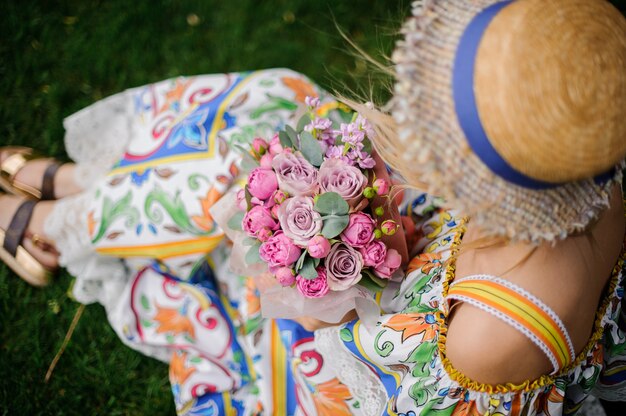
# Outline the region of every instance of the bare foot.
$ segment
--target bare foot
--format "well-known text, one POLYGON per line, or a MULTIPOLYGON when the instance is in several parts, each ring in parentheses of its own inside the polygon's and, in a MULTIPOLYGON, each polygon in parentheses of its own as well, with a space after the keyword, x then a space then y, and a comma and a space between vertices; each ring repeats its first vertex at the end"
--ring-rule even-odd
MULTIPOLYGON (((32 235, 36 235, 42 238, 49 243, 53 243, 44 231, 44 223, 47 217, 53 208, 55 203, 54 201, 39 201, 35 207, 30 221, 27 230, 32 235)), ((58 254, 55 249, 48 251, 45 250, 39 245, 34 244, 30 238, 26 238, 20 243, 30 254, 46 268, 52 270, 58 267, 58 254)), ((0 228, 6 230, 20 204, 24 201, 23 197, 7 195, 0 195, 0 228)))
MULTIPOLYGON (((75 164, 71 163, 67 163, 60 166, 54 177, 54 198, 58 199, 81 192, 82 188, 74 181, 75 164)), ((27 162, 15 175, 15 181, 19 182, 34 188, 41 190, 43 176, 46 169, 49 165, 51 161, 44 159, 38 159, 27 162)), ((13 154, 15 153, 7 150, 0 152, 0 163, 13 154)))

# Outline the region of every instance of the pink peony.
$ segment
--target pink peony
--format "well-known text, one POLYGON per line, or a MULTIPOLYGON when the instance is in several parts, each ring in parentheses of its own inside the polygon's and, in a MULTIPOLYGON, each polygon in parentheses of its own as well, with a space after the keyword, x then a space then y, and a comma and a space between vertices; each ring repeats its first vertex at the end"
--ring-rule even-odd
POLYGON ((363 267, 363 259, 361 254, 353 248, 346 244, 342 243, 334 244, 325 260, 329 289, 336 291, 346 290, 360 281, 362 276, 361 271, 363 267))
POLYGON ((308 242, 307 247, 310 256, 314 258, 323 258, 327 256, 331 248, 330 243, 327 239, 320 235, 316 235, 308 242))
POLYGON ((383 196, 387 195, 390 189, 390 187, 389 182, 383 179, 379 178, 373 182, 373 187, 376 191, 379 196, 383 196))
POLYGON ((361 212, 355 212, 357 213, 350 214, 348 226, 346 228, 341 234, 341 240, 354 247, 362 247, 374 239, 374 231, 376 224, 372 217, 365 213, 361 212))
POLYGON ((241 189, 237 192, 236 197, 236 202, 237 206, 240 210, 245 212, 247 209, 247 202, 245 196, 245 189, 241 189))
POLYGON ((402 258, 398 252, 394 249, 388 249, 386 258, 380 266, 374 268, 375 274, 380 277, 385 279, 389 279, 393 274, 400 266, 402 261, 402 258))
POLYGON ((297 261, 301 254, 301 249, 294 244, 283 232, 278 231, 265 242, 262 243, 259 250, 259 254, 262 260, 266 262, 270 268, 283 267, 288 267, 297 261))
POLYGON ((323 192, 335 192, 341 196, 351 207, 355 207, 362 198, 362 194, 367 184, 367 179, 363 173, 357 168, 348 164, 340 159, 326 159, 320 167, 319 176, 319 184, 323 192))
POLYGON ((273 157, 272 166, 277 176, 280 189, 293 196, 310 196, 314 194, 318 187, 317 182, 318 170, 312 165, 301 155, 296 153, 283 152, 273 157))
POLYGON ((329 291, 329 286, 327 282, 327 274, 326 270, 322 267, 318 267, 316 270, 319 275, 314 279, 307 279, 299 275, 296 278, 296 286, 299 292, 304 296, 308 298, 319 298, 325 296, 329 291))
POLYGON ((278 216, 282 230, 291 239, 299 246, 306 247, 309 240, 321 231, 322 225, 321 215, 317 212, 313 210, 314 203, 312 198, 304 196, 296 196, 298 197, 288 198, 285 202, 281 204, 278 212, 278 216))
POLYGON ((270 169, 260 167, 254 169, 250 174, 248 178, 248 189, 251 195, 263 201, 267 200, 274 192, 278 187, 278 182, 275 173, 270 169))
POLYGON ((284 287, 293 285, 292 284, 296 282, 296 278, 294 270, 288 267, 280 267, 275 273, 276 280, 284 287))
POLYGON ((377 267, 381 265, 384 261, 386 257, 387 253, 387 249, 386 245, 382 242, 378 240, 374 240, 369 243, 363 247, 359 248, 359 251, 363 257, 364 265, 368 267, 377 267))
POLYGON ((264 155, 269 146, 267 142, 263 139, 259 137, 253 139, 252 144, 252 148, 257 155, 264 155))
POLYGON ((264 229, 275 230, 279 229, 279 224, 272 216, 270 210, 258 204, 245 214, 242 223, 242 228, 249 236, 256 237, 259 232, 264 229))
POLYGON ((261 168, 270 169, 272 169, 272 163, 273 157, 271 154, 267 153, 266 153, 261 157, 260 162, 260 164, 261 168))

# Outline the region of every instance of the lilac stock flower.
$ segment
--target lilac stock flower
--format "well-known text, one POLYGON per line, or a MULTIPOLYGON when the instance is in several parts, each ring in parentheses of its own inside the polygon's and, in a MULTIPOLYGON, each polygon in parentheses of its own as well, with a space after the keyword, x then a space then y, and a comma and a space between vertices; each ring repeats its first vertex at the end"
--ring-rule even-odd
POLYGON ((353 248, 342 242, 334 244, 325 260, 328 284, 331 290, 338 291, 345 290, 359 282, 362 276, 361 271, 363 267, 363 259, 361 254, 353 248))
POLYGON ((314 108, 312 109, 319 107, 320 103, 320 101, 319 97, 307 96, 305 99, 305 104, 309 107, 314 108))
POLYGON ((310 196, 314 194, 317 189, 317 178, 318 172, 316 168, 312 165, 301 155, 297 153, 283 152, 276 155, 272 162, 272 166, 277 176, 279 188, 290 195, 297 196, 310 196))
POLYGON ((281 227, 286 236, 292 239, 295 244, 301 247, 306 247, 309 240, 321 231, 322 226, 322 222, 320 214, 313 210, 314 204, 312 197, 298 196, 290 198, 280 205, 278 215, 281 227))
POLYGON ((342 140, 344 143, 348 143, 355 146, 363 142, 365 136, 365 132, 359 129, 356 123, 351 123, 347 124, 343 123, 340 126, 340 131, 342 136, 342 140))

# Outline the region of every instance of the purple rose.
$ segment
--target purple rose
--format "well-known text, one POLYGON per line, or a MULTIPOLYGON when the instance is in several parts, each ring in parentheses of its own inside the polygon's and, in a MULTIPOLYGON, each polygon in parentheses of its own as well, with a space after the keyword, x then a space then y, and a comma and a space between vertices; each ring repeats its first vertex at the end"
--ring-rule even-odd
POLYGON ((256 237, 259 231, 267 229, 270 230, 276 230, 280 227, 278 223, 272 216, 270 210, 258 204, 245 214, 242 223, 242 228, 249 236, 256 237))
POLYGON ((306 247, 309 240, 321 231, 322 225, 321 215, 317 212, 313 210, 314 203, 312 198, 304 196, 297 196, 299 197, 288 198, 285 202, 281 204, 278 212, 278 216, 283 232, 299 246, 306 247))
POLYGON ((318 173, 317 169, 306 160, 302 155, 288 152, 283 152, 276 155, 272 162, 272 166, 277 176, 280 189, 294 196, 310 196, 314 194, 318 187, 317 182, 317 177, 318 173))
POLYGON ((385 279, 389 279, 393 274, 400 266, 402 261, 401 255, 394 249, 389 249, 385 258, 385 259, 381 265, 376 267, 374 271, 377 276, 385 279))
POLYGON ((372 217, 365 213, 361 212, 355 212, 357 213, 350 214, 348 226, 346 228, 341 234, 342 241, 354 247, 358 247, 359 248, 364 246, 373 240, 376 224, 372 217))
POLYGON ((382 241, 378 240, 374 240, 369 243, 363 247, 359 248, 359 251, 363 257, 364 265, 368 267, 377 267, 381 265, 385 259, 387 254, 387 247, 382 241))
POLYGON ((296 286, 299 292, 304 296, 308 298, 319 298, 325 296, 329 291, 329 286, 327 280, 327 274, 326 270, 322 267, 318 267, 316 270, 319 275, 314 279, 307 279, 299 275, 296 278, 296 286))
POLYGON ((316 258, 323 258, 327 256, 331 248, 330 243, 326 238, 321 235, 316 235, 308 242, 307 247, 309 253, 311 257, 316 258))
POLYGON ((363 259, 361 254, 353 248, 344 243, 338 243, 333 245, 328 255, 325 260, 328 284, 331 290, 338 291, 345 290, 356 284, 362 277, 361 272, 363 265, 363 259))
POLYGON ((334 192, 338 194, 352 207, 356 206, 362 198, 362 194, 367 184, 367 179, 363 173, 357 168, 349 165, 340 159, 328 159, 322 163, 319 173, 319 184, 323 192, 334 192))
POLYGON ((272 170, 260 167, 258 167, 251 172, 248 178, 248 189, 251 195, 263 201, 267 200, 278 188, 278 183, 276 175, 272 170))
POLYGON ((260 245, 259 252, 260 257, 269 265, 270 269, 280 267, 288 267, 297 261, 301 254, 301 249, 294 244, 283 232, 278 231, 265 242, 260 245))

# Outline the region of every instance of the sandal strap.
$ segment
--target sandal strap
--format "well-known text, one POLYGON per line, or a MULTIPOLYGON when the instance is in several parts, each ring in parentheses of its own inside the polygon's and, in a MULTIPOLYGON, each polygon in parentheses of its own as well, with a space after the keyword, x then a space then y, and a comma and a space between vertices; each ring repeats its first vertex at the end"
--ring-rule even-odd
POLYGON ((35 206, 37 201, 27 200, 20 205, 15 214, 6 232, 3 247, 11 256, 15 256, 24 236, 35 206))
POLYGON ((0 172, 4 178, 12 182, 15 176, 24 166, 30 158, 28 153, 16 153, 9 156, 0 164, 0 172))
POLYGON ((41 200, 54 200, 54 178, 61 164, 53 160, 50 164, 46 169, 44 173, 42 181, 41 194, 41 200))

